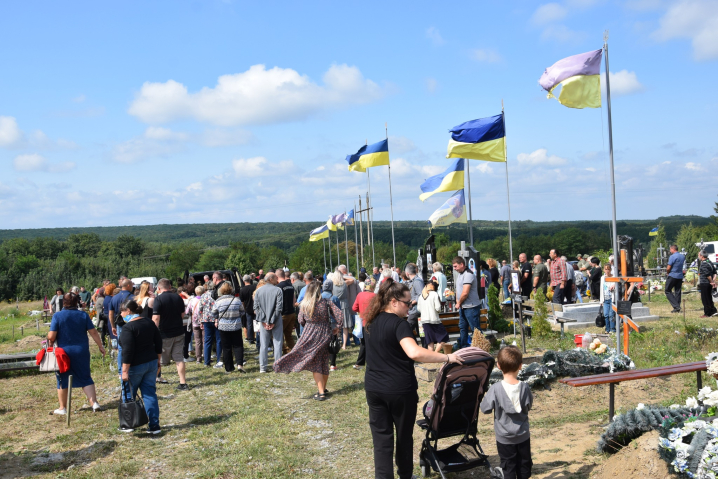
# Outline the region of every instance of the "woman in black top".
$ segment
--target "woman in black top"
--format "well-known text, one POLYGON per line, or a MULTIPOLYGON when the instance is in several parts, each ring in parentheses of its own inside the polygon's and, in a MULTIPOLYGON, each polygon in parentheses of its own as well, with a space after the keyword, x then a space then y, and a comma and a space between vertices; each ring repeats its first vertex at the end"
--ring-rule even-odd
POLYGON ((495 295, 497 299, 502 288, 502 287, 499 281, 499 271, 497 267, 497 261, 492 258, 485 260, 489 267, 489 271, 491 276, 491 283, 496 287, 496 291, 495 295))
POLYGON ((406 320, 411 302, 410 290, 406 285, 394 282, 391 278, 386 278, 365 313, 366 318, 365 339, 367 368, 365 378, 365 386, 374 451, 375 479, 393 479, 394 428, 396 431, 396 463, 400 479, 412 478, 413 460, 413 429, 416 416, 418 398, 417 391, 418 387, 414 371, 414 362, 444 362, 461 363, 456 355, 433 352, 418 346, 411 327, 406 320))
MULTIPOLYGON (((122 373, 123 389, 127 387, 127 381, 131 389, 129 397, 134 397, 138 389, 141 391, 145 408, 149 421, 148 434, 160 434, 159 415, 159 409, 156 392, 156 381, 158 361, 162 352, 162 339, 158 328, 151 319, 140 316, 142 309, 134 300, 127 300, 121 306, 121 314, 126 323, 121 332, 119 340, 122 347, 122 373)), ((126 433, 132 430, 121 430, 126 433)))
POLYGON ((600 297, 600 284, 602 275, 602 271, 600 267, 600 260, 596 257, 592 257, 590 261, 592 264, 592 268, 590 269, 589 278, 590 283, 591 299, 599 301, 600 297))

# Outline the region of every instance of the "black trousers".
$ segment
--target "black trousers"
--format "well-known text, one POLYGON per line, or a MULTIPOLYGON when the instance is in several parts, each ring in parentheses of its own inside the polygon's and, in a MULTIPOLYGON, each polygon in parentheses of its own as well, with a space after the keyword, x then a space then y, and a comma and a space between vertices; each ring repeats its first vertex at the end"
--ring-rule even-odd
POLYGON ((191 343, 192 337, 192 332, 191 330, 189 331, 185 331, 184 343, 183 348, 183 356, 186 360, 189 356, 189 344, 191 343))
POLYGON ((396 428, 396 457, 395 461, 400 479, 408 479, 412 478, 413 462, 413 430, 416 417, 418 398, 417 392, 406 394, 388 394, 366 391, 367 402, 369 409, 369 423, 373 440, 375 472, 375 479, 395 479, 392 461, 394 454, 394 431, 396 428))
POLYGON ((565 286, 563 290, 563 298, 566 303, 571 304, 573 303, 574 295, 572 294, 573 292, 573 284, 574 284, 573 280, 567 280, 565 284, 565 286))
POLYGON ((241 329, 234 331, 219 331, 220 337, 222 344, 222 359, 226 372, 234 371, 235 367, 235 362, 241 367, 244 361, 244 350, 242 334, 242 330, 241 329))
POLYGON ((559 284, 558 286, 553 287, 553 294, 552 303, 559 304, 563 304, 564 297, 564 293, 565 289, 560 288, 559 284))
POLYGON ((712 285, 708 283, 698 285, 701 295, 701 300, 703 305, 704 311, 704 315, 711 316, 717 312, 718 312, 714 304, 712 296, 712 285))
POLYGON ((532 464, 531 456, 530 439, 518 444, 505 444, 497 442, 497 449, 500 459, 500 466, 504 475, 504 479, 528 479, 531 475, 532 464))
POLYGON ((681 304, 682 286, 683 280, 675 278, 669 276, 665 284, 665 294, 668 300, 673 307, 674 310, 681 310, 681 304))
POLYGON ((358 356, 356 363, 356 365, 360 366, 364 366, 366 361, 366 353, 365 342, 364 338, 360 338, 360 348, 358 356))

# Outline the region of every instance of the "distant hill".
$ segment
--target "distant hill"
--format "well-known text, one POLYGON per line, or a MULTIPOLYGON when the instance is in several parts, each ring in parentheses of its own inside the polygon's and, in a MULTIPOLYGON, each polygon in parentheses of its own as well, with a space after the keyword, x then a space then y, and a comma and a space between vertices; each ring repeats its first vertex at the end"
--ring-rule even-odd
MULTIPOLYGON (((0 242, 12 238, 52 237, 59 240, 66 240, 70 235, 84 233, 96 233, 104 240, 111 241, 123 234, 128 234, 149 242, 172 244, 190 240, 210 246, 225 246, 237 241, 267 245, 274 245, 285 250, 291 249, 307 239, 309 231, 318 226, 322 221, 308 222, 290 222, 189 224, 132 226, 55 228, 0 230, 0 242)), ((648 232, 660 223, 665 226, 667 237, 674 238, 682 225, 692 223, 695 227, 712 223, 712 218, 697 216, 668 216, 650 220, 622 220, 617 223, 619 234, 632 236, 636 242, 647 244, 650 240, 648 232)), ((551 235, 566 229, 573 228, 603 236, 609 234, 610 221, 559 221, 539 222, 529 221, 512 221, 512 235, 516 237, 524 235, 530 236, 551 235)), ((429 233, 428 225, 423 221, 396 221, 395 226, 395 240, 412 247, 422 246, 429 233)), ((476 242, 484 241, 507 235, 509 224, 505 221, 479 221, 474 221, 474 237, 476 242)), ((453 241, 468 240, 467 225, 452 225, 435 231, 447 234, 453 241)), ((377 221, 374 225, 374 236, 376 241, 391 242, 390 221, 377 221)), ((350 227, 348 233, 349 239, 353 240, 354 228, 350 227)))

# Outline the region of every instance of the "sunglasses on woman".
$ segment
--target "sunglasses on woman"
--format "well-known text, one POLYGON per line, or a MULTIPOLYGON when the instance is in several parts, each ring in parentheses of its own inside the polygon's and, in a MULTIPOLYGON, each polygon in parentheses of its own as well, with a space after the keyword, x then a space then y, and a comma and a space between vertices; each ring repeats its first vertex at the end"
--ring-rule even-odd
POLYGON ((411 307, 411 300, 407 301, 399 300, 397 298, 397 301, 404 304, 408 307, 411 307))

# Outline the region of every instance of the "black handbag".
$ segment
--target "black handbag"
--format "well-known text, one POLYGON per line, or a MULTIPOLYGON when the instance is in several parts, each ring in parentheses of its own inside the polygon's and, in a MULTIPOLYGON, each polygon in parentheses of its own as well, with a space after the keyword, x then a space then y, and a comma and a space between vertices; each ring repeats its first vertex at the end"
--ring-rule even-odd
POLYGON ((337 355, 341 348, 341 343, 339 339, 338 335, 332 335, 328 348, 330 354, 332 354, 337 355))
POLYGON ((603 307, 602 303, 599 308, 599 312, 595 320, 595 325, 600 328, 604 328, 606 324, 605 319, 603 308, 603 307))
POLYGON ((130 386, 128 382, 123 381, 122 384, 121 400, 118 408, 119 414, 119 424, 121 429, 135 429, 147 424, 149 421, 142 399, 138 397, 136 392, 132 399, 127 402, 123 402, 123 399, 128 396, 125 393, 125 388, 130 386))

